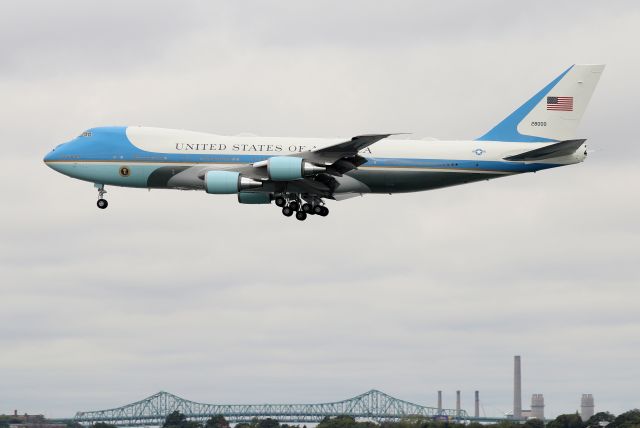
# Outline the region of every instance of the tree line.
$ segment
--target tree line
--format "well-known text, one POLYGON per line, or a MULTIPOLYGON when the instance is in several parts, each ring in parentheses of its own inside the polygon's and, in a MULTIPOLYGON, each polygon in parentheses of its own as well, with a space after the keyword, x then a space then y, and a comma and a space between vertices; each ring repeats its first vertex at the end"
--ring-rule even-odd
MULTIPOLYGON (((530 419, 523 423, 507 420, 494 424, 482 424, 475 422, 465 425, 469 428, 601 428, 606 425, 606 428, 640 428, 640 410, 634 409, 616 416, 608 412, 601 412, 594 415, 587 421, 583 421, 578 413, 560 415, 554 419, 546 422, 536 419, 530 419)), ((384 422, 379 424, 371 421, 357 421, 352 416, 343 415, 334 417, 326 417, 318 424, 316 428, 454 428, 460 425, 453 422, 431 419, 419 416, 406 417, 396 422, 384 422)), ((167 417, 161 428, 230 428, 230 424, 223 415, 216 415, 210 418, 205 422, 191 421, 183 414, 178 411, 173 411, 167 417)), ((270 418, 263 419, 255 418, 248 422, 235 424, 233 428, 307 428, 307 425, 299 425, 281 424, 278 420, 270 418)), ((112 424, 96 423, 91 428, 117 428, 112 424)), ((8 428, 8 418, 3 420, 0 416, 0 428, 8 428)), ((81 428, 76 422, 68 424, 68 428, 81 428)))
MULTIPOLYGON (((640 410, 634 409, 616 416, 608 412, 601 412, 594 414, 588 421, 583 421, 578 413, 561 415, 546 423, 538 419, 530 419, 523 423, 506 420, 496 424, 482 424, 475 422, 465 425, 470 428, 602 428, 605 424, 607 428, 640 428, 640 410)), ((419 416, 407 417, 395 422, 384 422, 380 424, 370 421, 358 421, 350 416, 342 415, 334 417, 326 417, 318 424, 316 428, 447 428, 451 425, 459 425, 452 422, 431 419, 419 416)), ((168 416, 162 428, 230 428, 229 422, 221 415, 215 415, 203 424, 195 421, 188 421, 184 415, 177 411, 168 416)), ((262 419, 255 418, 251 421, 236 424, 234 428, 307 428, 307 425, 299 425, 281 424, 275 419, 270 418, 262 419)), ((106 426, 94 428, 114 428, 106 426)))

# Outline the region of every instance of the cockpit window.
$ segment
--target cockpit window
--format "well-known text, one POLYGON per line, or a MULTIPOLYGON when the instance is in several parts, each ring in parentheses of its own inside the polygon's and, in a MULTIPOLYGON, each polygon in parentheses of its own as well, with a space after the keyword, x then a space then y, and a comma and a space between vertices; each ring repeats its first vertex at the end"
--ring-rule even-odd
POLYGON ((84 131, 81 135, 81 137, 91 137, 91 131, 84 131))

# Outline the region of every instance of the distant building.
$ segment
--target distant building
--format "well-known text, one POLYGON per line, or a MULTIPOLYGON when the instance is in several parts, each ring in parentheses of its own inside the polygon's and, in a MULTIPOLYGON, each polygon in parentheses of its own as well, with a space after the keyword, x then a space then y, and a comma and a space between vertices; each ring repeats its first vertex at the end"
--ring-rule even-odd
POLYGON ((594 414, 594 399, 592 394, 582 394, 581 403, 581 410, 580 415, 583 421, 586 421, 591 418, 594 414))
POLYGON ((514 356, 514 376, 513 411, 513 419, 520 419, 524 417, 522 409, 521 390, 521 358, 518 354, 518 356, 514 356))
POLYGON ((19 415, 16 409, 12 415, 2 415, 0 416, 8 422, 9 428, 66 428, 66 424, 54 423, 49 423, 43 415, 30 415, 26 413, 22 415, 19 415))
POLYGON ((44 422, 40 423, 25 423, 9 424, 9 428, 66 428, 66 424, 54 423, 49 423, 44 422))
MULTIPOLYGON (((520 416, 519 420, 523 419, 527 419, 533 417, 532 414, 532 410, 526 409, 520 409, 520 416)), ((506 418, 511 419, 516 419, 512 412, 510 412, 505 414, 506 418)))
POLYGON ((2 414, 1 417, 9 418, 13 421, 19 421, 20 423, 24 422, 25 423, 29 422, 33 423, 46 421, 44 415, 38 414, 40 415, 30 415, 26 413, 22 415, 18 414, 18 410, 14 410, 13 415, 6 415, 2 414))
POLYGON ((543 394, 533 394, 531 400, 531 417, 539 419, 544 421, 544 399, 543 394))

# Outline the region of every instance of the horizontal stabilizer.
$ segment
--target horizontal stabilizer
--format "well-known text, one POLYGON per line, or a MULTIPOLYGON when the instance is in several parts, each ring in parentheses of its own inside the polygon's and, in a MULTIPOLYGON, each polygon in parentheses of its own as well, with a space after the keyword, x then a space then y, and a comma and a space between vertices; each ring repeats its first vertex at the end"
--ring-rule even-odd
POLYGON ((583 145, 586 139, 577 139, 573 140, 568 140, 553 144, 537 149, 516 155, 504 158, 504 160, 513 161, 534 161, 570 155, 583 145))

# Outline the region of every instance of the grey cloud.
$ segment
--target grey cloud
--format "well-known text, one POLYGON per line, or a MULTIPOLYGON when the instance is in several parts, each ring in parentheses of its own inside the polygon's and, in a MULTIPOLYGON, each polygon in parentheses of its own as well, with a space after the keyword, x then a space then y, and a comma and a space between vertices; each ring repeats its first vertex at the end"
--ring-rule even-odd
POLYGON ((3 148, 0 262, 2 302, 10 302, 0 314, 2 402, 13 408, 69 417, 74 411, 122 405, 163 389, 203 402, 325 401, 348 397, 374 387, 413 401, 434 404, 436 389, 444 389, 450 405, 456 388, 465 391, 464 406, 470 409, 472 389, 480 389, 488 415, 510 409, 511 355, 524 355, 525 394, 545 392, 548 415, 576 410, 581 392, 594 392, 598 409, 620 412, 636 405, 639 318, 636 312, 640 207, 632 187, 640 177, 634 162, 638 63, 625 44, 638 38, 636 2, 531 3, 347 3, 161 3, 109 4, 80 2, 58 5, 22 3, 3 6, 0 49, 3 53, 0 113, 3 148), (284 220, 274 208, 239 206, 234 199, 195 193, 109 188, 110 210, 97 212, 92 184, 71 180, 47 169, 40 160, 48 150, 88 127, 105 124, 143 124, 231 134, 246 131, 267 135, 346 136, 361 132, 407 131, 446 138, 471 138, 484 132, 574 61, 609 63, 580 131, 597 150, 583 165, 420 194, 367 197, 331 204, 332 216, 304 224, 284 220))
POLYGON ((84 70, 123 74, 131 71, 140 63, 153 61, 162 54, 167 43, 188 29, 196 17, 178 3, 162 3, 147 1, 132 2, 118 1, 106 3, 96 2, 70 1, 58 3, 26 1, 6 3, 1 6, 0 49, 3 53, 1 63, 4 73, 14 70, 10 76, 17 80, 25 80, 34 75, 46 77, 75 75, 84 70))

